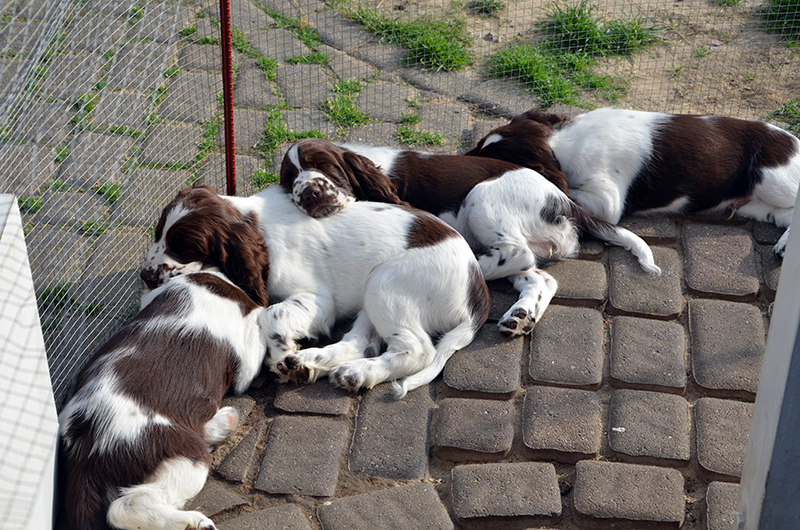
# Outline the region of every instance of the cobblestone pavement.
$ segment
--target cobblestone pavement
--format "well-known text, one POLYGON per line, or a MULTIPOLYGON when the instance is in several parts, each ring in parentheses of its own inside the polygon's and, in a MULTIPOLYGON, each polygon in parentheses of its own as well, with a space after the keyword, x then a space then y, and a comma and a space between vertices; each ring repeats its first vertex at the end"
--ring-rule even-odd
MULTIPOLYGON (((434 383, 394 402, 385 384, 354 396, 333 388, 326 380, 300 387, 277 384, 271 376, 260 376, 245 395, 229 399, 243 419, 241 428, 214 453, 212 472, 204 491, 189 505, 213 517, 221 530, 258 529, 599 528, 730 529, 769 319, 781 266, 769 250, 781 232, 771 226, 739 220, 696 219, 626 219, 622 223, 651 243, 662 277, 646 276, 627 251, 584 241, 580 256, 548 267, 559 283, 558 295, 530 337, 505 339, 494 323, 517 296, 508 282, 493 282, 491 319, 470 346, 457 353, 434 383)), ((25 214, 36 285, 51 285, 70 275, 84 278, 78 300, 99 283, 116 277, 118 288, 101 302, 122 312, 138 295, 137 266, 150 238, 144 229, 152 225, 163 202, 196 176, 221 188, 222 155, 212 150, 198 172, 172 169, 173 163, 191 161, 199 152, 204 122, 219 111, 217 95, 206 82, 219 74, 218 47, 198 44, 177 46, 164 37, 132 46, 162 46, 182 67, 157 110, 162 120, 141 138, 118 134, 110 128, 75 133, 67 115, 47 115, 60 123, 34 143, 3 146, 0 161, 21 149, 38 171, 7 167, 13 186, 30 188, 29 175, 78 181, 87 169, 123 186, 119 200, 111 205, 94 195, 51 189, 42 194, 42 210, 25 214), (99 218, 125 222, 92 239, 75 229, 99 218), (69 140, 71 157, 61 164, 48 149, 69 140), (132 156, 143 166, 125 173, 123 158, 132 156), (192 98, 178 99, 178 86, 190 87, 192 98), (52 221, 69 210, 73 225, 52 221), (158 188, 159 202, 144 193, 158 188), (169 150, 154 140, 170 138, 169 150)), ((286 144, 267 162, 252 149, 263 137, 269 113, 278 107, 288 128, 338 134, 317 106, 331 94, 334 80, 372 77, 357 103, 377 121, 345 132, 342 139, 395 146, 400 118, 415 100, 420 130, 442 134, 447 144, 438 151, 458 153, 508 116, 535 106, 535 100, 505 82, 483 80, 476 73, 434 73, 398 66, 402 50, 382 44, 316 0, 264 2, 288 18, 301 16, 321 34, 330 65, 288 64, 286 58, 309 53, 305 45, 248 0, 234 0, 234 24, 260 53, 280 61, 273 80, 263 76, 250 57, 237 53, 236 124, 240 186, 247 193, 256 170, 276 169, 286 144)), ((134 92, 112 92, 95 107, 95 123, 137 127, 152 109, 134 92)), ((84 311, 61 316, 48 332, 51 342, 87 349, 74 335, 96 316, 84 311)), ((152 69, 137 62, 125 63, 126 50, 120 50, 114 67, 104 74, 109 85, 131 76, 146 80, 152 69)), ((215 7, 199 6, 180 21, 200 36, 214 34, 215 7)), ((102 13, 87 11, 92 27, 104 27, 102 13)))

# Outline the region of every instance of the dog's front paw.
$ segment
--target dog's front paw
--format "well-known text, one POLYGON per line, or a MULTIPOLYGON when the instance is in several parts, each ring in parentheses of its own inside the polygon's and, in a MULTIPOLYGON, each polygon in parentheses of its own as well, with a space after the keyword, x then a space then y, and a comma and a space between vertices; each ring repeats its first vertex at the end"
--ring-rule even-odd
POLYGON ((282 359, 275 363, 273 370, 278 376, 282 383, 291 382, 298 384, 312 382, 316 380, 316 374, 314 370, 303 363, 299 356, 292 354, 287 354, 282 359))
POLYGON ((200 512, 185 512, 189 516, 189 520, 186 526, 186 530, 195 530, 193 529, 202 530, 216 530, 215 523, 200 512))
POLYGON ((536 324, 536 319, 535 314, 522 307, 512 307, 501 319, 498 324, 501 332, 510 336, 518 336, 530 333, 536 324))
POLYGON ((370 384, 367 380, 367 374, 363 367, 363 363, 343 363, 333 370, 329 376, 329 378, 333 384, 348 391, 355 392, 362 388, 372 388, 374 383, 370 384))

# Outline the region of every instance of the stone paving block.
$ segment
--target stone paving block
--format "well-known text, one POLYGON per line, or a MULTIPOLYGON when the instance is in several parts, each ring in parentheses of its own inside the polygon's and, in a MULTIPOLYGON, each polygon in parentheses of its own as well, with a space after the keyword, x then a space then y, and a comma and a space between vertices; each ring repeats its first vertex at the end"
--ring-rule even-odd
POLYGON ((278 61, 285 62, 289 59, 295 57, 308 55, 311 51, 303 42, 297 39, 287 30, 283 28, 277 28, 264 31, 252 32, 247 38, 255 49, 259 51, 263 56, 273 58, 278 61))
MULTIPOLYGON (((144 15, 133 24, 125 24, 128 30, 125 38, 135 41, 147 40, 163 43, 170 41, 174 42, 179 37, 175 34, 190 25, 195 16, 195 9, 188 9, 186 5, 179 5, 151 3, 143 5, 144 15)), ((219 38, 219 28, 216 33, 219 38)), ((120 21, 125 21, 123 16, 120 21)))
POLYGON ((184 171, 177 171, 144 167, 138 167, 130 171, 127 175, 127 179, 123 186, 119 199, 115 204, 115 220, 131 225, 143 227, 155 226, 162 210, 174 197, 177 191, 190 186, 191 173, 184 171))
POLYGON ((753 227, 753 236, 756 242, 760 244, 765 244, 774 245, 784 233, 785 228, 781 228, 772 223, 754 222, 753 227))
POLYGON ((700 398, 694 405, 696 429, 698 474, 709 482, 719 480, 731 482, 736 481, 741 477, 742 468, 754 406, 750 403, 712 398, 700 398))
POLYGON ((305 131, 318 131, 326 135, 327 137, 332 138, 336 135, 337 127, 334 123, 328 121, 323 112, 317 109, 297 109, 295 110, 287 110, 283 112, 284 122, 289 130, 298 132, 305 131))
POLYGON ((674 220, 666 217, 630 216, 622 219, 618 224, 621 227, 629 230, 643 239, 650 244, 665 244, 674 243, 680 234, 674 220))
POLYGON ((377 38, 370 33, 364 30, 362 26, 345 18, 344 16, 334 10, 321 10, 309 14, 307 21, 313 27, 317 30, 323 43, 327 44, 338 49, 346 52, 368 43, 376 42, 377 38))
POLYGON ((77 232, 42 226, 26 235, 26 241, 34 285, 39 292, 46 288, 65 282, 75 281, 85 266, 88 257, 89 241, 77 232), (60 249, 57 253, 46 253, 47 248, 60 249))
POLYGON ((780 278, 782 262, 774 253, 772 249, 772 245, 766 245, 760 247, 761 260, 765 286, 766 286, 766 296, 772 301, 774 301, 780 278))
POLYGON ((0 33, 0 49, 4 50, 8 49, 14 56, 31 52, 37 44, 37 39, 31 37, 41 30, 38 22, 28 21, 13 20, 4 24, 2 33, 0 33))
POLYGON ((240 424, 241 425, 246 421, 250 413, 255 406, 255 400, 249 395, 244 394, 240 395, 228 396, 223 399, 222 404, 223 407, 227 406, 231 406, 235 408, 239 414, 240 424))
POLYGON ((399 69, 403 65, 409 54, 407 50, 399 46, 382 44, 369 43, 351 51, 353 56, 368 63, 385 72, 393 72, 399 69))
POLYGON ((230 18, 232 26, 246 34, 250 34, 263 29, 274 24, 275 20, 258 8, 249 0, 233 0, 231 3, 231 13, 236 14, 230 18))
POLYGON ((67 226, 77 229, 84 226, 89 227, 89 223, 106 223, 109 207, 108 203, 95 193, 80 193, 72 191, 47 191, 42 197, 43 205, 37 215, 37 221, 55 225, 55 224, 67 226))
POLYGON ((217 524, 217 530, 312 530, 301 508, 296 504, 284 504, 276 507, 245 514, 240 516, 217 524))
POLYGON ((11 126, 11 131, 14 136, 32 141, 39 145, 49 143, 54 145, 62 143, 73 128, 70 122, 76 111, 73 105, 56 102, 52 103, 32 102, 23 109, 18 118, 11 126))
POLYGON ((513 403, 502 401, 471 399, 447 398, 439 402, 438 419, 436 425, 436 453, 442 460, 463 461, 480 461, 499 460, 506 456, 511 448, 514 436, 515 409, 513 403))
POLYGON ((146 43, 126 44, 117 49, 112 66, 106 78, 107 87, 111 89, 120 89, 137 90, 141 92, 156 88, 164 83, 165 79, 163 75, 165 69, 173 65, 177 60, 175 47, 165 44, 152 42, 146 43))
POLYGON ((277 67, 277 83, 289 106, 298 107, 318 108, 326 99, 332 97, 333 93, 330 81, 323 69, 319 65, 309 64, 291 64, 277 67))
MULTIPOLYGON (((430 91, 455 98, 459 98, 471 88, 480 82, 480 76, 473 71, 437 72, 421 67, 411 67, 402 69, 399 74, 404 80, 419 89, 430 91)), ((473 143, 480 139, 492 129, 501 125, 508 124, 507 120, 495 123, 490 120, 482 119, 477 121, 491 122, 492 126, 485 129, 485 132, 474 138, 473 143)))
POLYGON ((580 244, 579 257, 585 259, 598 260, 603 256, 608 245, 601 241, 589 239, 581 239, 580 244))
POLYGON ((321 45, 318 50, 325 53, 328 59, 328 64, 340 80, 361 80, 375 75, 379 72, 375 67, 333 47, 326 45, 321 45))
POLYGON ((176 163, 187 164, 193 161, 198 153, 203 134, 201 128, 195 125, 179 125, 163 123, 156 126, 149 134, 143 145, 142 150, 138 157, 140 163, 147 164, 170 165, 176 163))
POLYGON ((348 426, 343 422, 326 418, 285 416, 278 416, 271 424, 264 452, 264 457, 254 484, 255 488, 270 493, 307 495, 324 497, 333 495, 336 487, 340 461, 348 439, 348 426))
MULTIPOLYGON (((247 196, 263 189, 255 186, 252 178, 256 172, 265 170, 265 160, 256 156, 236 155, 236 173, 237 195, 247 196)), ((204 162, 197 175, 196 183, 208 185, 221 194, 226 193, 226 172, 224 155, 212 153, 204 162)))
POLYGON ((396 138, 397 130, 397 125, 393 123, 373 122, 350 130, 347 134, 346 138, 346 142, 355 143, 360 143, 376 145, 382 145, 398 149, 405 149, 396 138))
POLYGON ((634 256, 628 251, 619 247, 611 247, 609 255, 609 302, 616 313, 638 316, 647 316, 665 319, 675 319, 682 313, 684 302, 681 287, 681 262, 677 252, 673 249, 661 247, 652 247, 656 264, 662 269, 662 276, 650 274, 643 270, 634 256))
POLYGON ((221 47, 217 45, 193 44, 187 44, 179 50, 178 65, 183 69, 199 69, 214 72, 222 72, 222 56, 221 47))
MULTIPOLYGON (((503 126, 509 123, 508 119, 501 117, 481 116, 476 118, 473 126, 472 141, 467 150, 477 143, 481 139, 489 134, 493 130, 498 127, 503 126)), ((552 265, 548 267, 548 269, 553 266, 552 265)))
POLYGON ((148 124, 148 120, 152 110, 152 101, 150 97, 142 95, 121 93, 104 92, 92 113, 92 123, 97 127, 104 128, 125 127, 144 132, 148 124))
MULTIPOLYGON (((236 151, 238 153, 246 153, 255 150, 264 137, 268 116, 268 112, 252 109, 236 109, 234 123, 234 136, 236 151)), ((220 146, 225 146, 224 128, 220 126, 216 139, 216 144, 220 146)))
POLYGON ((581 461, 576 464, 576 479, 573 494, 573 507, 578 521, 584 528, 645 528, 649 530, 668 529, 679 529, 683 522, 685 510, 684 489, 684 478, 678 470, 631 464, 591 461, 581 461))
POLYGON ((554 460, 571 464, 583 458, 591 458, 598 454, 601 444, 601 409, 599 396, 595 392, 540 386, 532 386, 527 389, 524 399, 522 417, 522 428, 524 451, 527 458, 539 460, 554 460))
POLYGON ((468 102, 475 105, 492 114, 509 118, 523 111, 520 109, 528 109, 538 107, 538 102, 535 97, 526 93, 519 84, 511 81, 493 79, 482 81, 473 86, 461 97, 468 102))
POLYGON ((708 487, 705 499, 705 530, 729 530, 733 529, 737 518, 735 514, 739 496, 740 485, 721 482, 712 482, 708 487))
POLYGON ((346 391, 333 386, 325 381, 321 381, 316 384, 306 385, 279 385, 275 396, 274 407, 288 412, 336 415, 343 415, 349 412, 353 403, 353 395, 346 391))
POLYGON ((613 392, 609 407, 608 434, 611 449, 623 458, 636 463, 664 465, 687 464, 691 455, 690 442, 691 421, 688 402, 683 397, 657 392, 630 390, 624 389, 613 392))
POLYGON ((232 482, 242 483, 245 479, 248 471, 255 461, 255 454, 257 446, 266 427, 266 422, 262 420, 252 427, 237 445, 226 455, 215 469, 222 477, 232 482))
POLYGON ((0 192, 7 193, 14 193, 18 195, 33 195, 36 190, 51 178, 56 169, 54 161, 55 154, 51 149, 38 147, 34 144, 17 144, 11 142, 0 145, 0 174, 2 178, 0 182, 0 192))
POLYGON ((754 244, 750 233, 744 229, 732 226, 696 224, 687 223, 683 228, 683 242, 685 254, 685 271, 687 287, 696 294, 706 294, 737 301, 751 301, 755 299, 759 289, 759 285, 754 256, 754 244))
POLYGON ((265 7, 274 9, 282 15, 286 17, 296 18, 307 15, 326 8, 325 4, 318 0, 264 0, 260 3, 265 7))
POLYGON ((720 397, 740 397, 753 399, 757 391, 760 371, 766 344, 763 317, 758 307, 747 304, 717 300, 702 300, 698 299, 689 301, 689 327, 691 342, 691 353, 693 378, 708 394, 720 397))
POLYGON ((452 471, 452 500, 455 514, 460 525, 466 528, 501 528, 506 529, 527 528, 535 524, 553 524, 559 521, 561 514, 561 501, 559 488, 554 466, 550 463, 525 462, 520 463, 476 464, 456 466, 452 471))
POLYGON ((60 165, 58 179, 87 191, 95 185, 109 183, 121 184, 125 178, 122 169, 125 162, 131 155, 136 142, 133 138, 126 136, 119 136, 90 132, 83 132, 72 141, 69 146, 70 150, 67 159, 60 165))
POLYGON ((97 54, 82 52, 71 52, 57 56, 47 68, 47 75, 38 83, 45 95, 51 98, 65 100, 73 100, 79 94, 89 92, 99 77, 102 64, 101 58, 97 54))
POLYGON ((195 511, 199 511, 208 517, 212 517, 217 514, 248 503, 247 499, 236 493, 220 481, 209 478, 203 489, 195 498, 188 502, 185 509, 195 511))
POLYGON ((521 367, 520 367, 524 344, 524 338, 520 337, 510 338, 504 335, 493 325, 485 325, 469 345, 456 353, 446 364, 443 373, 443 379, 448 388, 458 392, 464 397, 498 398, 507 399, 515 395, 520 386, 521 367))
POLYGON ((596 305, 601 303, 606 299, 607 286, 605 266, 601 262, 573 259, 567 259, 553 264, 547 267, 546 271, 554 277, 558 283, 558 290, 554 298, 561 302, 570 305, 596 305))
POLYGON ((221 74, 198 71, 185 71, 170 79, 169 88, 163 101, 158 108, 158 115, 162 118, 170 120, 194 123, 200 123, 211 119, 216 111, 221 110, 221 106, 218 99, 223 90, 221 74))
POLYGON ((615 386, 637 389, 681 393, 685 390, 687 382, 686 335, 683 326, 676 323, 622 316, 613 318, 611 327, 610 370, 611 383, 615 386))
POLYGON ((473 121, 471 113, 466 105, 459 103, 425 103, 418 101, 423 106, 417 112, 422 121, 416 126, 420 131, 435 134, 442 134, 450 144, 456 144, 465 139, 469 138, 473 121))
POLYGON ((281 102, 276 95, 272 92, 270 84, 266 77, 264 72, 254 64, 245 64, 236 76, 234 83, 234 107, 261 108, 269 106, 277 105, 281 102))
POLYGON ((319 506, 317 514, 324 530, 355 530, 402 529, 452 530, 454 526, 433 485, 423 482, 410 484, 369 493, 332 500, 319 506))
POLYGON ((512 284, 506 279, 491 281, 486 283, 490 291, 490 309, 488 317, 488 322, 498 322, 501 318, 519 298, 519 292, 514 289, 512 284))
POLYGON ((426 478, 428 469, 429 431, 431 412, 433 405, 429 387, 422 387, 408 393, 406 397, 398 401, 392 396, 391 387, 388 383, 376 386, 363 396, 356 423, 356 429, 351 448, 350 459, 350 468, 352 472, 397 480, 411 480, 426 478))
POLYGON ((598 387, 602 381, 604 330, 602 313, 592 309, 566 307, 551 305, 531 334, 531 351, 529 372, 534 381, 591 389, 598 387))
POLYGON ((381 121, 399 121, 401 117, 409 112, 409 105, 406 100, 413 101, 420 97, 422 93, 412 87, 381 81, 376 81, 365 86, 363 90, 357 95, 357 104, 358 108, 369 115, 371 119, 381 121))

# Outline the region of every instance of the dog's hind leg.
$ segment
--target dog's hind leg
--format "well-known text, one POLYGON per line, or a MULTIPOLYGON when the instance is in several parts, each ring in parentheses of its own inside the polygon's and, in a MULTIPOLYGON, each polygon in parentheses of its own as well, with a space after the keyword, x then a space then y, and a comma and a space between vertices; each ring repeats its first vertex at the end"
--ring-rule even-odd
POLYGON ((233 407, 228 406, 219 409, 213 418, 206 423, 204 427, 205 433, 205 440, 210 446, 214 446, 220 443, 226 439, 238 428, 239 422, 239 415, 237 410, 233 407))
POLYGON ((522 274, 514 276, 509 279, 520 293, 519 299, 503 316, 498 323, 498 326, 503 333, 514 336, 528 334, 542 316, 556 292, 558 285, 556 280, 549 274, 539 269, 532 268, 522 274))
POLYGON ((488 281, 503 278, 522 273, 535 266, 536 260, 534 253, 525 245, 508 242, 494 242, 485 253, 477 255, 478 262, 485 280, 488 281))
POLYGON ((121 496, 112 502, 109 508, 107 519, 113 527, 123 530, 212 530, 216 528, 213 522, 200 512, 181 510, 185 502, 197 495, 204 486, 209 470, 208 464, 184 457, 178 457, 162 462, 148 483, 121 489, 121 496))

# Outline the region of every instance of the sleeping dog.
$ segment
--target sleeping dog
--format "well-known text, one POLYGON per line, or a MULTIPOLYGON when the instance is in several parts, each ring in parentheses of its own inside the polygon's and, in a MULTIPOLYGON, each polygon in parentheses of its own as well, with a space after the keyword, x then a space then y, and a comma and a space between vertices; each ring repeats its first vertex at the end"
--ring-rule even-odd
POLYGON ((467 155, 495 158, 538 169, 591 214, 612 223, 629 214, 682 214, 730 210, 743 216, 788 228, 773 249, 779 257, 783 257, 800 180, 800 141, 789 133, 767 123, 716 116, 679 115, 604 108, 571 118, 532 110, 514 117, 511 122, 490 132, 467 155))
POLYGON ((578 235, 587 235, 631 250, 647 272, 661 273, 654 262, 651 250, 641 239, 630 232, 589 215, 536 171, 490 158, 438 155, 415 151, 347 144, 339 145, 321 139, 305 139, 293 145, 282 160, 281 185, 290 192, 295 203, 311 217, 323 218, 348 207, 357 199, 410 205, 438 215, 461 233, 475 252, 486 280, 508 278, 520 293, 519 299, 499 321, 500 330, 511 335, 527 334, 541 317, 558 288, 553 277, 539 268, 544 262, 574 256, 579 250, 578 235))

